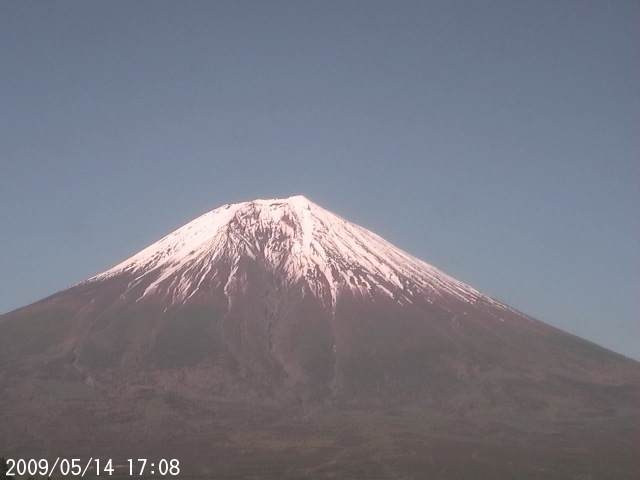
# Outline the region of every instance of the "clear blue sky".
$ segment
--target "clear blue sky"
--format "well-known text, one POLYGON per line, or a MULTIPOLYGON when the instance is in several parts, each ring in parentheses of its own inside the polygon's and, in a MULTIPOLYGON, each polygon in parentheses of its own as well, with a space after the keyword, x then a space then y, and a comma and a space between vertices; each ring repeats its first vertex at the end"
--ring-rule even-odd
POLYGON ((301 193, 330 210, 371 229, 407 251, 483 291, 546 322, 633 357, 640 358, 640 209, 639 77, 640 5, 637 1, 373 1, 158 1, 46 2, 0 1, 0 312, 6 312, 63 289, 108 268, 196 216, 225 203, 301 193))

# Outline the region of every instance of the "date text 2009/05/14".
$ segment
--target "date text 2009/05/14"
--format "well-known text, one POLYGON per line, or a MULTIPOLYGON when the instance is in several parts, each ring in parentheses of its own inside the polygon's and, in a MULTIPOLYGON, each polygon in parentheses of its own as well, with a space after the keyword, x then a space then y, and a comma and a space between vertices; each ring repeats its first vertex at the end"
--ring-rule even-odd
POLYGON ((171 476, 176 478, 180 473, 180 463, 178 459, 162 459, 152 460, 144 458, 132 459, 127 459, 121 462, 117 462, 112 459, 101 459, 92 457, 88 459, 74 458, 62 458, 58 457, 52 462, 47 459, 14 459, 10 458, 6 460, 7 476, 33 476, 37 475, 50 477, 56 475, 82 477, 86 475, 97 476, 111 476, 116 475, 120 476, 141 477, 151 475, 171 476))

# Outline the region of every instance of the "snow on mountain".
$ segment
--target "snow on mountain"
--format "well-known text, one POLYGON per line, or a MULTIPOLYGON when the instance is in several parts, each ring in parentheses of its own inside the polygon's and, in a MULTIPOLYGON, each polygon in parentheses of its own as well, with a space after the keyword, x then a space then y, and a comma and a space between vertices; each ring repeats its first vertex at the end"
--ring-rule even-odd
POLYGON ((129 284, 133 287, 152 274, 155 278, 146 288, 140 298, 158 291, 167 291, 175 301, 184 301, 196 292, 199 285, 216 273, 221 262, 232 266, 227 279, 227 287, 232 280, 241 259, 248 257, 258 262, 271 272, 279 274, 291 284, 304 280, 315 295, 334 306, 341 291, 347 289, 358 295, 382 294, 403 302, 412 302, 412 296, 421 295, 431 299, 445 295, 453 296, 466 302, 475 302, 481 297, 486 301, 504 308, 508 308, 392 245, 379 236, 324 209, 302 196, 294 196, 284 199, 257 200, 222 206, 195 219, 107 271, 91 278, 87 282, 101 280, 125 273, 136 278, 129 284))
POLYGON ((469 468, 453 470, 452 478, 523 478, 537 478, 543 470, 548 478, 639 478, 636 459, 639 418, 638 363, 516 312, 399 249, 373 233, 323 209, 301 196, 226 205, 204 214, 102 274, 0 317, 0 450, 44 458, 59 444, 75 455, 93 454, 69 449, 117 446, 117 451, 160 458, 188 438, 185 464, 198 465, 191 476, 200 477, 214 470, 196 460, 216 458, 215 470, 222 479, 233 473, 259 479, 265 470, 280 478, 302 478, 315 471, 322 478, 380 478, 380 442, 389 447, 388 478, 421 478, 463 463, 469 468), (311 447, 294 453, 303 460, 290 463, 292 449, 272 448, 285 432, 289 441, 311 447), (505 471, 505 452, 521 463, 505 471), (425 455, 395 455, 406 451, 409 442, 425 455), (441 441, 446 436, 438 458, 427 446, 441 441))

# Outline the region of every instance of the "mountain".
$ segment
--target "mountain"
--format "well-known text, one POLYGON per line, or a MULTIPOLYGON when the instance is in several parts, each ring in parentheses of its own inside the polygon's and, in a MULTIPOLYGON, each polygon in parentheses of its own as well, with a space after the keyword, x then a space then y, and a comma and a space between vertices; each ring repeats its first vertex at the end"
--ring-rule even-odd
POLYGON ((332 213, 299 195, 285 199, 259 200, 223 206, 202 215, 110 269, 64 291, 0 317, 1 413, 0 453, 59 456, 156 455, 157 459, 180 454, 187 473, 218 478, 464 478, 631 478, 637 478, 638 394, 638 363, 534 319, 486 295, 393 246, 379 236, 332 213))

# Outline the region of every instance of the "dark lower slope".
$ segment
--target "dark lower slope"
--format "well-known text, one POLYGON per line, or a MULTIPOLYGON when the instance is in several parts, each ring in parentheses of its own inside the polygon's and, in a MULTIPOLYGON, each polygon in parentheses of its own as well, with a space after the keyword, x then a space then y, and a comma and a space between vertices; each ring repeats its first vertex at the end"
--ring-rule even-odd
POLYGON ((486 300, 471 304, 447 295, 437 300, 417 298, 403 306, 388 297, 373 298, 342 295, 334 311, 326 309, 303 282, 286 286, 248 260, 236 272, 240 281, 227 287, 228 299, 222 282, 194 295, 186 304, 171 306, 163 296, 139 296, 145 285, 134 285, 124 276, 84 284, 0 317, 0 455, 113 457, 180 458, 187 474, 204 478, 520 478, 637 478, 638 363, 486 300))
POLYGON ((620 411, 614 416, 590 418, 533 414, 506 414, 487 411, 470 414, 446 414, 420 403, 392 406, 290 405, 285 408, 258 397, 248 399, 246 392, 236 391, 234 395, 196 394, 188 387, 189 378, 183 378, 183 386, 161 391, 132 385, 128 391, 106 391, 69 382, 36 381, 7 388, 0 403, 6 428, 0 429, 0 442, 4 456, 34 458, 59 456, 89 458, 179 458, 182 470, 180 478, 263 479, 419 479, 428 478, 449 479, 472 478, 497 480, 504 479, 637 479, 639 472, 637 466, 637 413, 620 411), (234 396, 242 396, 249 404, 234 400, 234 396))

